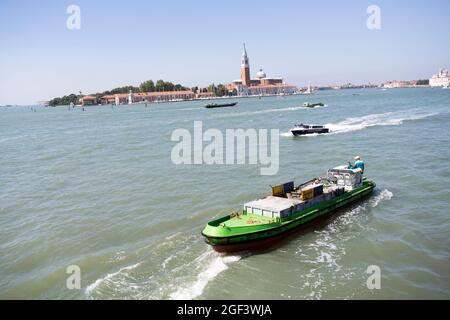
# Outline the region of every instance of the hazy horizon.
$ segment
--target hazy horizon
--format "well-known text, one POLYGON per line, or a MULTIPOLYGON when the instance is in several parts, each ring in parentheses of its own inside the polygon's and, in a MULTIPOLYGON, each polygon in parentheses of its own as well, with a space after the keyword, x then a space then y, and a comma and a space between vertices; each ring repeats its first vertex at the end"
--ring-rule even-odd
POLYGON ((269 1, 228 1, 224 3, 213 3, 201 0, 188 2, 179 0, 168 3, 137 1, 121 2, 95 1, 41 1, 37 4, 29 0, 0 2, 0 37, 3 45, 0 54, 0 105, 13 104, 34 104, 38 101, 81 91, 85 94, 99 92, 127 85, 139 86, 142 81, 162 79, 187 86, 205 86, 211 83, 227 83, 240 77, 240 61, 243 41, 247 44, 252 76, 261 68, 270 76, 283 78, 288 83, 300 86, 310 84, 319 86, 347 83, 379 83, 392 80, 428 79, 442 67, 450 67, 448 56, 450 42, 448 38, 450 2, 437 0, 430 2, 408 1, 347 1, 340 4, 324 0, 312 2, 282 1, 275 4, 269 1), (366 23, 369 15, 366 11, 369 5, 378 5, 381 10, 381 30, 368 30, 366 23), (69 30, 65 24, 70 15, 65 12, 72 3, 81 9, 81 29, 69 30))

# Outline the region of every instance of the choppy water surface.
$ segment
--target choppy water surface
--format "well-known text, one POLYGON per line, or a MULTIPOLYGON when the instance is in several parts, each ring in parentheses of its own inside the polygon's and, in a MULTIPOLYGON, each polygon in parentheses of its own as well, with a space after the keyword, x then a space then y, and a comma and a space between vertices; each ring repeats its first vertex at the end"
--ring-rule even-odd
POLYGON ((450 90, 410 89, 385 91, 373 89, 353 91, 326 91, 312 96, 254 99, 240 99, 238 108, 207 110, 198 102, 117 107, 95 107, 72 111, 65 108, 39 108, 34 113, 28 108, 0 108, 0 298, 153 299, 259 299, 450 298, 450 187, 450 134, 450 90), (349 160, 355 155, 361 155, 367 163, 367 175, 378 183, 375 194, 366 201, 344 210, 331 220, 265 254, 218 255, 203 242, 200 232, 208 220, 235 210, 241 210, 243 203, 268 193, 271 185, 295 179, 297 183, 325 173, 326 169, 349 160), (203 120, 203 128, 280 128, 280 170, 277 176, 261 176, 259 166, 174 166, 170 160, 172 130, 184 127, 192 131, 194 120, 203 120), (288 129, 299 122, 329 124, 333 133, 293 139, 288 129), (82 270, 82 290, 66 289, 66 267, 77 264, 82 270), (366 269, 371 265, 379 265, 382 275, 381 290, 368 290, 366 269), (306 109, 301 107, 304 101, 327 103, 325 107, 306 109))

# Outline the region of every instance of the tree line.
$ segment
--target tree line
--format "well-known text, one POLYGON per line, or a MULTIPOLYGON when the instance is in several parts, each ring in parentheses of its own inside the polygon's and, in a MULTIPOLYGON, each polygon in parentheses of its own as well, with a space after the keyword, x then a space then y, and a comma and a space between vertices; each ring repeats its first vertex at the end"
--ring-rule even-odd
POLYGON ((424 79, 422 80, 418 80, 416 84, 417 85, 429 85, 429 81, 428 79, 424 79))
MULTIPOLYGON (((103 96, 108 95, 121 94, 125 94, 130 92, 134 93, 153 92, 182 91, 192 90, 195 93, 201 93, 210 92, 219 97, 226 96, 233 96, 237 95, 236 90, 229 92, 224 84, 220 84, 216 85, 212 84, 205 88, 194 87, 190 88, 184 86, 180 84, 175 84, 169 81, 157 80, 156 83, 152 80, 148 80, 143 82, 137 87, 131 85, 115 88, 111 90, 97 93, 91 95, 99 99, 103 96)), ((77 104, 82 95, 79 91, 79 95, 73 94, 74 93, 61 97, 57 97, 49 101, 50 106, 77 104)))
POLYGON ((140 84, 139 89, 140 92, 154 92, 175 91, 185 91, 190 89, 180 84, 174 84, 171 82, 167 82, 163 80, 158 80, 155 84, 152 80, 148 80, 140 84))
MULTIPOLYGON (((124 94, 131 92, 133 93, 144 92, 174 91, 184 91, 190 89, 180 84, 174 84, 171 82, 162 80, 158 80, 156 84, 151 80, 147 80, 140 84, 139 87, 131 86, 132 85, 115 88, 107 91, 95 93, 90 95, 94 96, 98 99, 105 95, 124 94)), ((79 103, 79 99, 83 96, 80 91, 79 95, 73 94, 66 95, 62 97, 56 97, 49 101, 49 105, 51 106, 75 104, 79 103)))

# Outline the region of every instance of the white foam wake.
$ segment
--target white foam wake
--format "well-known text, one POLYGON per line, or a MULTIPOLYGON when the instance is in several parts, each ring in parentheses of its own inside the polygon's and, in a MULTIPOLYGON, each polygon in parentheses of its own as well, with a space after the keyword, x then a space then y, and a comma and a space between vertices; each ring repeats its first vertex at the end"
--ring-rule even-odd
POLYGON ((290 132, 284 132, 279 134, 281 135, 279 136, 286 137, 294 137, 294 135, 290 132))
POLYGON ((377 194, 372 199, 371 197, 370 204, 373 208, 374 207, 378 206, 382 201, 387 200, 391 200, 394 195, 392 192, 386 189, 377 194))
POLYGON ((438 113, 433 113, 416 110, 410 110, 406 111, 389 112, 380 114, 373 114, 361 117, 354 117, 348 118, 343 121, 336 123, 330 123, 325 125, 330 129, 330 134, 343 133, 361 130, 371 127, 378 126, 394 126, 403 124, 403 122, 417 120, 425 118, 436 115, 438 113))
POLYGON ((169 295, 170 298, 174 300, 191 300, 201 295, 208 283, 224 271, 228 269, 230 264, 240 260, 242 256, 221 256, 211 250, 209 250, 196 259, 196 262, 204 266, 203 270, 198 274, 195 281, 185 284, 169 295))
POLYGON ((85 291, 86 297, 90 297, 93 291, 98 287, 105 282, 111 281, 112 279, 138 267, 141 263, 136 263, 136 264, 121 268, 117 272, 111 273, 102 278, 97 279, 95 282, 86 287, 85 291))

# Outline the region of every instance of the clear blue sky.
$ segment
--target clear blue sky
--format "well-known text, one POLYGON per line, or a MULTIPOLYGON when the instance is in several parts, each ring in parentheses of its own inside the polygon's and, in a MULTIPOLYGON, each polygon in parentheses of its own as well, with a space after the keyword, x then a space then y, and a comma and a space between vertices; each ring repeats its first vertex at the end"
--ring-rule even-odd
POLYGON ((283 76, 287 82, 298 85, 314 84, 319 85, 349 82, 355 83, 382 82, 387 80, 429 78, 440 67, 450 67, 450 0, 423 1, 391 0, 293 1, 235 0, 220 1, 202 0, 141 1, 73 0, 0 0, 0 104, 27 104, 75 92, 91 93, 126 85, 137 85, 147 79, 164 79, 190 86, 224 83, 240 77, 240 60, 243 41, 247 44, 253 76, 260 67, 270 76, 283 76), (381 8, 382 30, 372 32, 366 28, 367 6, 375 4, 381 8), (66 28, 67 8, 71 3, 81 7, 81 30, 70 31, 66 28))

